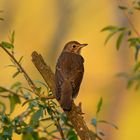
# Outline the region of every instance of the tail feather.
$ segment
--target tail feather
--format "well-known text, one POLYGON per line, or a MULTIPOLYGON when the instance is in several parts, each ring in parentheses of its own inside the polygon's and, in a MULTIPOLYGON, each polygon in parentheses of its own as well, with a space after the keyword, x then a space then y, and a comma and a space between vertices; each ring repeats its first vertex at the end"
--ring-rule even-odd
POLYGON ((66 111, 70 111, 71 110, 72 102, 72 88, 71 83, 67 80, 63 82, 62 86, 60 103, 62 108, 66 111))

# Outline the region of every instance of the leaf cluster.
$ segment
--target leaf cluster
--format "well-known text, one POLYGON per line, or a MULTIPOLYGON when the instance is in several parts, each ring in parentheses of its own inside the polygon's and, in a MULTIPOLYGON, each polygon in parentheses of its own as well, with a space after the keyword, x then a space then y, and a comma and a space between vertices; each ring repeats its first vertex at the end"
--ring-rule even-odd
POLYGON ((61 130, 64 136, 63 140, 66 136, 67 140, 77 140, 78 138, 74 130, 72 125, 64 113, 62 113, 61 109, 58 104, 57 104, 55 99, 51 98, 52 94, 52 93, 47 85, 43 82, 38 80, 36 81, 32 81, 23 68, 22 65, 23 56, 18 60, 16 60, 14 53, 14 44, 15 32, 13 31, 10 36, 8 42, 3 40, 0 44, 0 46, 10 57, 12 64, 6 66, 16 68, 17 71, 13 74, 13 78, 14 78, 20 74, 23 74, 25 78, 28 82, 29 83, 29 87, 24 87, 21 82, 17 82, 11 85, 10 88, 7 88, 0 86, 0 97, 8 99, 10 104, 10 110, 8 113, 7 107, 3 101, 1 99, 0 104, 0 139, 5 140, 12 140, 13 134, 14 133, 19 134, 17 135, 22 135, 22 140, 28 140, 26 139, 37 140, 42 140, 63 139, 57 134, 59 134, 61 130), (22 107, 24 106, 25 110, 20 113, 12 118, 11 117, 16 108, 17 104, 19 104, 21 108, 22 107))
POLYGON ((123 5, 119 5, 118 7, 122 12, 128 21, 128 22, 130 26, 128 27, 120 27, 112 25, 107 26, 101 30, 102 32, 105 31, 109 32, 109 34, 106 39, 105 41, 105 45, 112 37, 112 36, 117 34, 118 33, 120 34, 117 37, 116 45, 116 49, 119 50, 122 45, 123 42, 125 42, 125 47, 127 43, 128 45, 128 47, 134 49, 134 57, 135 63, 132 69, 129 73, 125 72, 120 72, 122 73, 116 74, 120 77, 124 77, 127 81, 127 88, 135 87, 133 88, 138 89, 139 89, 140 85, 140 62, 138 61, 139 57, 138 59, 140 48, 140 35, 138 31, 135 27, 132 20, 128 17, 132 15, 133 15, 136 10, 139 11, 140 9, 140 1, 134 0, 136 1, 131 1, 131 2, 130 6, 123 5), (135 34, 136 36, 133 35, 135 34))

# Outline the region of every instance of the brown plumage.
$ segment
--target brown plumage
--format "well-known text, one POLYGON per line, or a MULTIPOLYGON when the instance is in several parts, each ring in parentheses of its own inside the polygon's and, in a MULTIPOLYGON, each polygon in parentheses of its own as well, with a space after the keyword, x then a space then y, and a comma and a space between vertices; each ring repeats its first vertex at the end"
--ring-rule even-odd
POLYGON ((71 109, 72 101, 72 99, 76 97, 78 93, 83 76, 84 72, 84 65, 83 67, 84 60, 82 56, 80 54, 81 48, 82 48, 88 44, 80 44, 79 42, 75 41, 69 41, 64 47, 60 56, 59 55, 58 61, 56 67, 55 75, 56 89, 56 96, 57 100, 60 100, 61 107, 65 110, 68 111, 71 109))

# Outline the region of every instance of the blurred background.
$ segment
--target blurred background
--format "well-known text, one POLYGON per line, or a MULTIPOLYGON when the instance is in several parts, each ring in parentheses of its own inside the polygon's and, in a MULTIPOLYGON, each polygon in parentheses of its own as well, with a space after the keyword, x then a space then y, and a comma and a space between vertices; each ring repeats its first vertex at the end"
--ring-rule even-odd
MULTIPOLYGON (((133 50, 128 48, 126 43, 124 43, 119 51, 116 51, 115 47, 115 37, 104 47, 104 41, 107 35, 106 33, 101 33, 100 30, 107 25, 119 25, 117 26, 128 25, 127 20, 118 8, 118 1, 110 0, 102 0, 98 1, 88 0, 89 1, 81 0, 38 0, 0 0, 0 10, 5 11, 0 14, 5 20, 0 23, 0 41, 5 40, 7 41, 11 31, 15 30, 15 54, 17 58, 24 55, 24 60, 23 65, 33 80, 43 80, 32 63, 31 60, 31 53, 35 50, 42 55, 46 61, 52 68, 54 70, 57 59, 65 43, 72 40, 76 40, 82 43, 88 43, 89 45, 82 50, 82 55, 85 59, 85 72, 78 98, 76 99, 76 103, 82 102, 82 106, 85 116, 86 121, 90 128, 94 130, 93 126, 91 124, 91 120, 96 114, 96 106, 100 98, 103 97, 103 107, 101 112, 99 118, 112 122, 117 125, 119 129, 116 130, 108 125, 103 124, 98 127, 107 135, 103 138, 106 140, 125 140, 140 139, 139 131, 140 129, 140 124, 139 120, 140 116, 140 111, 139 107, 140 103, 140 93, 133 90, 126 90, 126 80, 116 77, 116 74, 123 71, 128 72, 130 71, 134 62, 133 57, 133 50)), ((12 74, 16 71, 12 68, 6 68, 5 66, 10 63, 9 57, 0 49, 0 85, 8 87, 15 81, 21 80, 26 85, 24 78, 20 75, 15 79, 12 78, 12 74)), ((138 27, 138 15, 137 13, 133 18, 134 24, 138 27)), ((15 135, 14 139, 21 138, 19 136, 15 135)), ((17 113, 21 108, 17 106, 17 113)))

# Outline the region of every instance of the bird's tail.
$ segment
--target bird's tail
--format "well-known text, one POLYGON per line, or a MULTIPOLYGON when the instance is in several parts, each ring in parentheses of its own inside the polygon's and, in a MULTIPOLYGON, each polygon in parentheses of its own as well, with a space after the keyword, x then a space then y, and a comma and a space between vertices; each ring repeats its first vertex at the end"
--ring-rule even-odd
POLYGON ((72 106, 72 88, 71 83, 67 80, 65 80, 62 85, 61 92, 61 96, 60 103, 62 108, 66 111, 70 111, 72 106))

